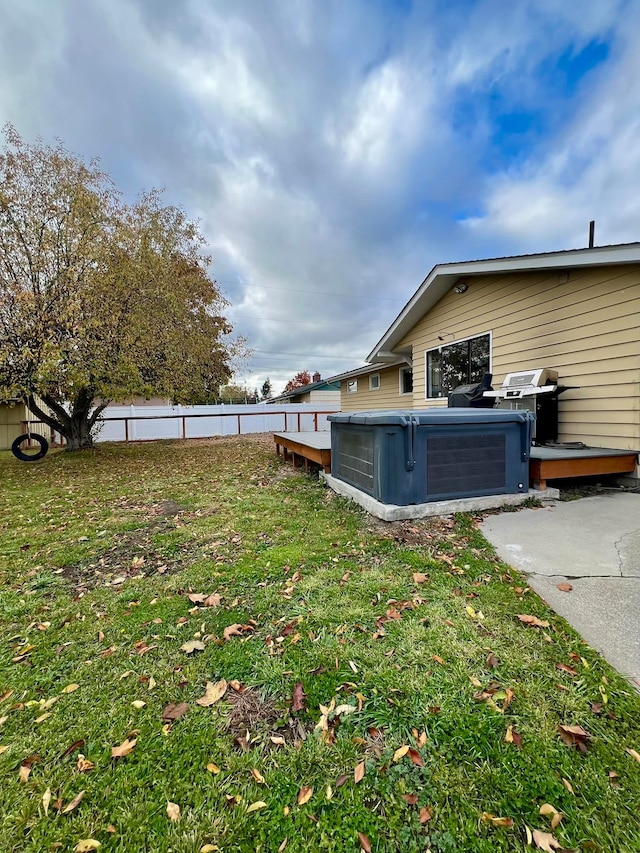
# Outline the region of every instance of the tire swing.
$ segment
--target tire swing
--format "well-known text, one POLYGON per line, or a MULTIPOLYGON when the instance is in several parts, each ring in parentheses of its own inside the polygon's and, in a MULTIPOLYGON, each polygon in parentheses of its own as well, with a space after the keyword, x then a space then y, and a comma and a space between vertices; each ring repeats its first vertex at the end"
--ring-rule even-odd
POLYGON ((30 462, 39 460, 47 454, 49 447, 48 441, 42 436, 36 433, 28 433, 19 436, 13 442, 11 446, 11 451, 18 460, 26 462, 30 462), (21 444, 26 441, 34 441, 39 445, 39 449, 35 453, 26 452, 21 449, 21 444))

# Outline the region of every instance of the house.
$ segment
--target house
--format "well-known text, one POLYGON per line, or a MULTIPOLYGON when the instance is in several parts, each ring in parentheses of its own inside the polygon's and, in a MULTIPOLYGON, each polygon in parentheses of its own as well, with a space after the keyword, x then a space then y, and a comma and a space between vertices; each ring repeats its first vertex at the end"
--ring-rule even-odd
POLYGON ((337 409, 340 403, 340 383, 335 376, 326 380, 322 380, 320 373, 313 373, 312 383, 300 387, 265 401, 270 404, 275 403, 335 403, 337 409))
POLYGON ((559 405, 559 442, 581 441, 591 446, 630 450, 640 450, 640 242, 556 252, 436 265, 367 356, 368 365, 332 378, 341 380, 341 407, 343 411, 397 408, 422 408, 446 405, 448 392, 460 384, 480 381, 485 371, 493 374, 493 386, 498 388, 507 373, 541 366, 558 371, 560 385, 577 386, 561 395, 559 405))

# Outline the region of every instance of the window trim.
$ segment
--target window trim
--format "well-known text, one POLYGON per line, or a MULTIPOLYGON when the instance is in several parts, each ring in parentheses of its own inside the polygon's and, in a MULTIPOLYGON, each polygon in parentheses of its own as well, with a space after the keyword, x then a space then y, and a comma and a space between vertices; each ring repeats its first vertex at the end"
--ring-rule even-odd
POLYGON ((398 372, 399 380, 399 396, 412 396, 414 392, 414 388, 410 391, 403 391, 403 373, 410 370, 413 375, 413 367, 407 366, 399 367, 399 374, 398 372))
POLYGON ((369 391, 379 391, 381 387, 381 382, 380 373, 369 374, 369 391), (377 378, 377 385, 373 385, 373 380, 377 378))
POLYGON ((347 380, 347 394, 353 394, 358 392, 358 382, 357 378, 352 380, 347 380))
POLYGON ((438 346, 430 348, 424 351, 424 396, 425 401, 439 401, 446 400, 447 396, 437 397, 428 397, 428 354, 435 351, 455 344, 462 343, 478 338, 488 336, 489 338, 489 372, 493 373, 493 335, 492 330, 488 330, 450 341, 444 341, 438 346))

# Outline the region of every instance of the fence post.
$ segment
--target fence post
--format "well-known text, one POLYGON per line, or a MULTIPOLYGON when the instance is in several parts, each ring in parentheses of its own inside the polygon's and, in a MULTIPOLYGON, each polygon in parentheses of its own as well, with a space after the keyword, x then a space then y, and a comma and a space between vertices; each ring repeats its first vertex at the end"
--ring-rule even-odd
POLYGON ((186 416, 182 414, 182 438, 186 440, 186 416))
POLYGON ((124 417, 125 429, 125 442, 128 443, 129 441, 129 433, 128 422, 128 418, 124 417))

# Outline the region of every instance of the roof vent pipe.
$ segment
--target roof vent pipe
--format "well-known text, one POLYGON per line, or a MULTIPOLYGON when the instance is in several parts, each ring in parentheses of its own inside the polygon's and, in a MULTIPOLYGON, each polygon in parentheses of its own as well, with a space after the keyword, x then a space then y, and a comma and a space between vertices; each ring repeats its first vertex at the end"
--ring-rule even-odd
POLYGON ((591 220, 589 224, 589 241, 588 248, 594 248, 595 224, 595 220, 591 220))

